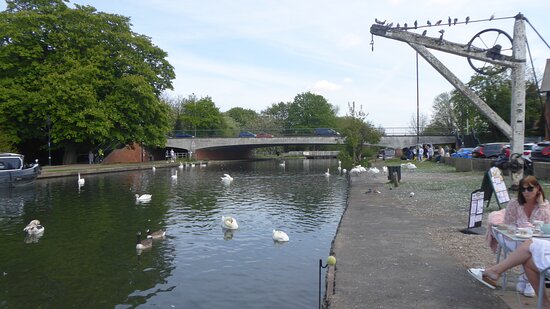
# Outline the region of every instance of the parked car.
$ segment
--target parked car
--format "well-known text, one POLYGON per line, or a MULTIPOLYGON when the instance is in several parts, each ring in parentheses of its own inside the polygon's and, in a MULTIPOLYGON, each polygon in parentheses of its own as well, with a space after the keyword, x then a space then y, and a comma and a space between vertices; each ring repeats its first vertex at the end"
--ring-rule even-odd
POLYGON ((314 135, 323 136, 340 136, 340 133, 332 129, 328 128, 315 128, 314 131, 314 135))
POLYGON ((534 148, 531 153, 531 160, 536 161, 550 161, 550 141, 545 141, 537 143, 537 144, 534 148))
POLYGON ((537 145, 536 143, 525 143, 524 146, 524 148, 522 156, 525 159, 529 159, 531 156, 531 154, 534 149, 537 145))
POLYGON ((378 155, 378 159, 390 159, 394 158, 395 154, 395 150, 391 148, 387 148, 379 150, 378 155))
POLYGON ((272 138, 273 136, 272 134, 264 133, 259 133, 254 137, 259 138, 272 138))
MULTIPOLYGON (((503 153, 503 151, 508 144, 506 143, 488 143, 484 144, 481 144, 474 148, 472 152, 472 156, 475 158, 497 158, 499 154, 503 153)), ((507 155, 508 157, 509 155, 509 151, 507 155)))
POLYGON ((194 136, 190 134, 184 133, 175 133, 174 136, 174 138, 194 138, 194 136))
POLYGON ((256 137, 256 134, 252 133, 248 131, 244 131, 239 133, 239 137, 256 137))
POLYGON ((472 150, 473 152, 474 148, 461 148, 456 152, 452 154, 451 153, 451 157, 458 158, 472 158, 472 150))

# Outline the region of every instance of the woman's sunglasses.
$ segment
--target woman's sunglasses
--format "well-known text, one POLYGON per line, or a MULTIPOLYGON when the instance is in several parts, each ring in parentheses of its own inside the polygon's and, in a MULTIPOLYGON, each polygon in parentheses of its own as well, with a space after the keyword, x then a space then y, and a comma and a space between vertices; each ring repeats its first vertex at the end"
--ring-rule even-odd
POLYGON ((528 186, 530 187, 521 187, 520 190, 522 192, 528 191, 529 192, 534 192, 532 191, 536 188, 532 186, 528 186))

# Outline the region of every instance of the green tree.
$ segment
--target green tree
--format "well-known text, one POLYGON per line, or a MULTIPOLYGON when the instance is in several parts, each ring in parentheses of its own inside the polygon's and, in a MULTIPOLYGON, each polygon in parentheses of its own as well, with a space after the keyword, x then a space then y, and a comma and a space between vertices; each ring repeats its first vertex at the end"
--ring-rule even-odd
POLYGON ((337 108, 329 103, 327 101, 323 96, 314 94, 310 92, 306 92, 297 95, 289 106, 286 127, 294 130, 297 132, 303 133, 306 128, 308 132, 317 127, 334 127, 336 123, 337 108))
POLYGON ((451 95, 449 92, 445 92, 438 95, 434 100, 432 108, 433 114, 431 121, 426 129, 426 134, 433 133, 445 133, 449 134, 453 132, 456 128, 457 119, 454 111, 453 106, 451 99, 451 95))
POLYGON ((376 129, 372 123, 365 121, 368 114, 362 111, 362 106, 357 109, 354 102, 348 104, 349 113, 344 117, 346 126, 342 128, 343 135, 345 138, 345 152, 340 157, 345 167, 351 167, 349 160, 351 158, 352 163, 356 164, 360 162, 363 155, 364 144, 375 144, 379 142, 381 138, 381 135, 378 129, 376 129))
POLYGON ((181 118, 183 123, 184 129, 190 132, 193 132, 195 136, 200 137, 213 136, 220 135, 223 122, 222 114, 209 96, 204 97, 198 100, 193 94, 189 99, 186 100, 181 118))
POLYGON ((84 145, 90 149, 92 145, 107 144, 125 144, 138 141, 146 145, 165 145, 165 135, 170 129, 169 106, 159 100, 161 91, 172 88, 171 81, 175 75, 172 66, 166 61, 167 53, 152 44, 150 38, 132 32, 129 18, 123 16, 98 12, 91 6, 75 5, 74 9, 68 8, 62 0, 7 0, 7 9, 0 13, 0 123, 7 124, 5 134, 17 144, 34 139, 43 144, 46 137, 43 129, 47 119, 51 119, 52 149, 59 148, 64 149, 63 164, 75 163, 77 146, 84 145))
POLYGON ((234 119, 241 129, 249 130, 253 128, 251 126, 253 122, 254 123, 259 116, 258 113, 250 109, 245 109, 240 107, 236 107, 228 110, 225 114, 234 119))

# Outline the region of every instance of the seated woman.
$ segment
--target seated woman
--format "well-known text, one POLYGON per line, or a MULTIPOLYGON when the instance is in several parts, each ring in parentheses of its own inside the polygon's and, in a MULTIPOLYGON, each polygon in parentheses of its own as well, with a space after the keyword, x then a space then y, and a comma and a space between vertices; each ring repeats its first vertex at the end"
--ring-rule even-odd
MULTIPOLYGON (((469 269, 470 274, 474 275, 477 279, 493 287, 497 285, 497 281, 502 273, 518 265, 523 265, 528 280, 532 286, 539 287, 540 278, 540 272, 550 266, 550 241, 535 238, 535 239, 525 241, 504 260, 497 264, 484 270, 480 275, 480 277, 476 276, 476 269, 469 269)), ((550 308, 550 301, 544 288, 543 290, 542 301, 542 308, 550 308)), ((538 294, 538 289, 536 291, 538 294)))
MULTIPOLYGON (((543 190, 535 176, 527 176, 519 181, 519 189, 517 199, 512 199, 508 204, 505 212, 504 223, 507 225, 515 225, 518 227, 534 227, 531 223, 537 220, 542 221, 546 223, 550 223, 550 203, 545 199, 545 195, 543 190)), ((533 288, 522 274, 518 279, 518 283, 516 287, 517 291, 528 297, 534 297, 535 293, 533 288)), ((516 242, 512 242, 510 249, 515 250, 516 242)))

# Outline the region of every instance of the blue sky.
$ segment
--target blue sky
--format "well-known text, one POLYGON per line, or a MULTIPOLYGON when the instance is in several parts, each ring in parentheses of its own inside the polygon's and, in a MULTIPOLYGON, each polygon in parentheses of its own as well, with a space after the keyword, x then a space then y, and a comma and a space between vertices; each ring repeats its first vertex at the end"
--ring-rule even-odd
MULTIPOLYGON (((386 127, 408 127, 416 112, 416 90, 415 51, 405 43, 375 36, 372 52, 370 28, 376 18, 402 24, 406 22, 410 25, 417 19, 422 26, 428 21, 446 20, 449 16, 463 21, 467 15, 472 20, 486 19, 493 14, 498 18, 515 16, 519 11, 525 15, 546 41, 550 43, 550 2, 546 0, 526 1, 508 0, 490 1, 456 0, 428 0, 422 1, 388 0, 331 1, 325 0, 264 0, 191 0, 78 0, 71 3, 91 5, 98 10, 130 17, 135 32, 149 36, 155 44, 167 52, 169 61, 175 68, 176 76, 171 96, 195 94, 200 97, 209 95, 222 112, 234 107, 243 107, 260 112, 275 103, 292 101, 297 94, 309 91, 322 95, 332 104, 338 106, 340 116, 348 113, 348 103, 354 102, 368 113, 367 121, 386 127)), ((420 57, 419 70, 420 113, 430 116, 434 98, 440 93, 449 91, 454 88, 427 63, 420 57)), ((439 37, 438 30, 445 29, 445 39, 465 45, 476 33, 489 28, 498 28, 513 36, 513 18, 428 29, 428 36, 439 37)), ((550 57, 550 50, 526 23, 527 37, 537 72, 542 75, 546 59, 550 57)), ((465 58, 434 51, 435 55, 465 83, 474 73, 465 58)), ((5 2, 0 8, 5 10, 5 2)))

